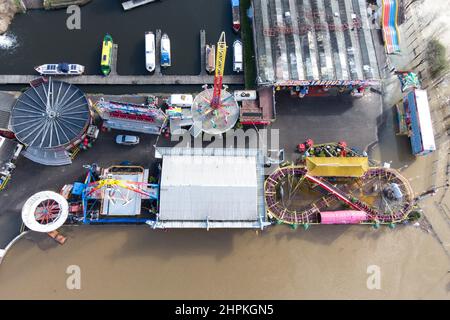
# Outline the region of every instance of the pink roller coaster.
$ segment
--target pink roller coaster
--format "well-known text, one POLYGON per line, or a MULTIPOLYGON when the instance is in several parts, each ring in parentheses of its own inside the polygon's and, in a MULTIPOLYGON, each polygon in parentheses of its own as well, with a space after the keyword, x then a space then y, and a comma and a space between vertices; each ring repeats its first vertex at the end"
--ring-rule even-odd
POLYGON ((395 170, 383 168, 371 168, 360 178, 327 178, 313 176, 308 173, 306 167, 300 166, 290 166, 280 168, 267 178, 265 185, 265 201, 268 214, 278 222, 295 226, 299 225, 320 224, 387 224, 392 225, 406 220, 413 207, 413 192, 408 181, 395 170), (356 210, 349 213, 348 208, 356 210), (330 216, 331 213, 335 214, 331 220, 330 216))

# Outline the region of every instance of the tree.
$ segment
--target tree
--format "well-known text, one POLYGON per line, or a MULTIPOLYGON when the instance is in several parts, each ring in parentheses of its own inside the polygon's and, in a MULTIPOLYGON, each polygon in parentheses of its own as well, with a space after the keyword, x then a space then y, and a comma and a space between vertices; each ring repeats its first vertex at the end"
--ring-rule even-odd
POLYGON ((409 221, 412 222, 418 221, 421 217, 421 213, 418 211, 416 210, 409 213, 408 218, 409 221))
POLYGON ((447 55, 446 48, 439 40, 434 39, 429 42, 427 49, 427 54, 426 58, 428 63, 431 77, 434 79, 438 78, 441 74, 447 70, 449 66, 449 63, 447 59, 447 55))

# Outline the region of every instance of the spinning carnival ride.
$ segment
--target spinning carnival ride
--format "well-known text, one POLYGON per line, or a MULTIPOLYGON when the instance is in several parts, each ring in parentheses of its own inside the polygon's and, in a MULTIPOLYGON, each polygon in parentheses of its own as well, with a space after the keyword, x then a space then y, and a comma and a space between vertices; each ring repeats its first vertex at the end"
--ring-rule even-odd
POLYGON ((99 180, 88 184, 87 187, 89 191, 87 192, 86 196, 93 196, 97 192, 101 192, 101 196, 104 198, 108 197, 111 199, 116 199, 114 198, 117 194, 120 198, 120 199, 126 202, 130 202, 130 192, 134 192, 139 194, 147 198, 154 198, 157 196, 153 193, 147 191, 147 187, 151 185, 143 182, 138 182, 122 180, 110 178, 99 180), (125 195, 120 189, 124 189, 128 192, 125 195))
POLYGON ((154 134, 159 135, 166 124, 167 117, 161 109, 157 107, 157 101, 150 105, 142 105, 124 102, 108 101, 102 98, 98 101, 91 104, 96 111, 104 121, 103 126, 108 129, 124 130, 149 134, 154 134))
POLYGON ((191 110, 194 122, 193 127, 195 137, 202 131, 209 134, 221 134, 232 128, 236 123, 239 117, 239 106, 232 94, 223 89, 223 79, 226 57, 227 48, 225 36, 225 32, 222 33, 216 47, 216 68, 215 72, 214 85, 212 89, 206 89, 195 97, 191 110))
POLYGON ((148 183, 148 170, 139 167, 131 166, 119 166, 111 167, 102 171, 101 175, 97 174, 95 166, 91 166, 84 183, 80 186, 83 210, 83 223, 139 223, 146 222, 149 218, 145 215, 150 212, 143 211, 143 201, 157 201, 159 185, 148 183))
POLYGON ((22 219, 26 227, 37 232, 50 232, 55 230, 62 226, 67 219, 69 213, 67 200, 57 193, 50 191, 43 191, 35 194, 26 201, 22 209, 22 219))
POLYGON ((16 138, 27 147, 23 155, 33 161, 46 165, 66 165, 72 162, 68 151, 78 144, 85 136, 91 120, 88 102, 83 92, 72 84, 49 78, 40 78, 31 82, 31 87, 20 96, 12 110, 10 123, 16 138))

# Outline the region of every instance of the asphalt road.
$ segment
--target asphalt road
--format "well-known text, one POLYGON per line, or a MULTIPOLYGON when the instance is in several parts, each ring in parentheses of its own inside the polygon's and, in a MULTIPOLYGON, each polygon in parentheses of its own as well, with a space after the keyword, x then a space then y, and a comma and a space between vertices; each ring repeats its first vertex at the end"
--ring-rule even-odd
POLYGON ((319 97, 291 98, 288 93, 279 91, 277 95, 277 102, 276 106, 277 118, 271 128, 279 129, 280 141, 280 146, 285 149, 287 160, 294 160, 296 156, 295 149, 298 144, 304 142, 306 138, 311 138, 316 144, 334 142, 345 140, 349 146, 356 147, 363 150, 376 141, 378 134, 378 127, 381 123, 383 109, 381 95, 375 93, 371 93, 362 98, 356 99, 348 95, 325 97, 319 97))

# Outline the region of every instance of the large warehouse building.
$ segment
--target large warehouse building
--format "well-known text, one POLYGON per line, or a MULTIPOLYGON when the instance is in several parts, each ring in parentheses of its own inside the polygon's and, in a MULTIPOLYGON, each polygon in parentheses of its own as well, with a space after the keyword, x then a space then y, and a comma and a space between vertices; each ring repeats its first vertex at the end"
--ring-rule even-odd
POLYGON ((263 157, 260 151, 249 149, 221 149, 157 148, 157 156, 162 158, 162 173, 160 183, 160 191, 159 214, 156 227, 169 228, 263 228, 267 225, 264 204, 264 192, 263 188, 264 176, 263 157))
POLYGON ((254 17, 253 25, 258 74, 257 83, 261 86, 293 87, 298 86, 316 87, 320 86, 350 88, 361 86, 366 87, 378 84, 379 76, 378 67, 368 14, 366 0, 253 0, 254 17))

